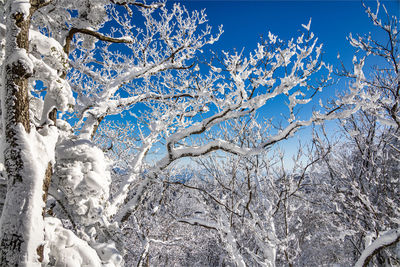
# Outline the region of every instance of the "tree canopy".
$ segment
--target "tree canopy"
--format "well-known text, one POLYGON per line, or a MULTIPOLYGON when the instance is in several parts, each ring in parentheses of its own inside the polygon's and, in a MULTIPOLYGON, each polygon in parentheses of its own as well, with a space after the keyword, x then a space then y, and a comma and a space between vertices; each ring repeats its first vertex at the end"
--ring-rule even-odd
POLYGON ((349 35, 348 43, 356 49, 351 66, 335 66, 323 59, 323 46, 312 31, 312 20, 300 26, 294 37, 286 40, 268 31, 251 50, 203 52, 221 39, 223 28, 209 26, 205 11, 189 11, 180 3, 103 0, 7 0, 0 3, 1 125, 1 175, 0 266, 7 266, 292 266, 337 264, 362 266, 399 265, 400 216, 399 181, 400 78, 399 21, 378 2, 376 10, 364 4, 366 14, 384 37, 349 35), (313 127, 313 138, 310 144, 299 147, 289 168, 284 159, 284 151, 276 150, 276 144, 291 137, 303 127, 313 127), (317 106, 307 115, 298 115, 301 107, 308 106, 339 78, 347 82, 338 96, 317 106), (275 100, 283 114, 280 122, 258 119, 259 110, 270 107, 275 100), (339 132, 337 136, 325 131, 325 121, 337 121, 339 132), (366 62, 380 62, 365 74, 366 62), (189 159, 190 167, 177 163, 183 159, 189 159), (129 119, 116 120, 115 116, 129 114, 129 119))

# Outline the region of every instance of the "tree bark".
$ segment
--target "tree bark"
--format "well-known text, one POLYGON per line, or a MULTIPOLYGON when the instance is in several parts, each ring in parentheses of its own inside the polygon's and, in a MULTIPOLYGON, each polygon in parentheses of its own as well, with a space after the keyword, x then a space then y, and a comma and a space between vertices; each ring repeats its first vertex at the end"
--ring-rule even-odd
POLYGON ((31 207, 43 206, 43 202, 37 204, 37 187, 44 181, 37 181, 37 176, 30 169, 33 165, 28 163, 32 154, 25 151, 27 144, 25 137, 31 132, 29 113, 28 84, 28 78, 32 75, 33 67, 31 62, 27 55, 29 43, 29 32, 31 16, 34 10, 29 1, 19 1, 9 0, 6 11, 7 15, 5 61, 3 70, 2 107, 5 143, 4 155, 7 180, 7 193, 0 223, 0 266, 40 266, 39 257, 40 246, 43 242, 43 231, 41 222, 37 220, 37 213, 41 215, 42 209, 36 210, 31 207))

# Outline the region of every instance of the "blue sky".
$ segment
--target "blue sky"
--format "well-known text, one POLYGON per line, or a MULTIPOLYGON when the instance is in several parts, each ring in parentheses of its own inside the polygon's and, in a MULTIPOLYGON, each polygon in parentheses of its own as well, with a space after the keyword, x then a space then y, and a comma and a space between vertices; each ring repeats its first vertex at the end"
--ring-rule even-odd
MULTIPOLYGON (((224 32, 219 41, 208 49, 218 52, 222 50, 231 51, 235 49, 239 50, 252 51, 262 35, 266 37, 269 31, 285 40, 299 36, 302 29, 301 24, 307 24, 310 18, 312 18, 311 30, 323 45, 323 57, 324 61, 335 66, 339 66, 337 57, 338 52, 347 67, 351 67, 351 63, 355 50, 346 39, 351 34, 366 34, 370 32, 379 39, 382 37, 380 32, 373 26, 365 11, 361 1, 351 0, 329 1, 303 1, 299 0, 289 1, 285 0, 281 1, 261 0, 246 1, 234 0, 181 0, 167 2, 168 6, 176 2, 182 3, 190 10, 200 10, 205 9, 208 17, 208 23, 216 29, 219 25, 223 25, 224 32)), ((381 1, 392 15, 400 16, 400 0, 395 0, 381 1)), ((376 7, 376 1, 363 1, 374 11, 376 7)), ((336 89, 330 88, 328 95, 333 96, 336 89)))
MULTIPOLYGON (((267 36, 269 30, 284 40, 297 37, 301 29, 301 24, 307 24, 312 17, 311 29, 323 44, 323 60, 335 66, 339 66, 337 57, 339 53, 346 66, 351 68, 351 61, 355 52, 346 39, 350 33, 363 35, 371 32, 373 37, 381 39, 381 34, 372 24, 365 11, 361 1, 350 0, 332 1, 272 1, 268 0, 248 1, 225 0, 219 1, 190 0, 168 1, 167 5, 177 2, 181 3, 191 10, 200 10, 205 9, 210 23, 216 29, 219 25, 223 25, 224 32, 219 41, 210 48, 214 51, 226 50, 231 51, 235 49, 249 51, 256 47, 261 35, 267 36)), ((311 128, 299 132, 296 137, 282 143, 282 147, 288 152, 288 157, 295 152, 299 139, 306 142, 310 139, 311 128)), ((393 0, 391 1, 382 1, 391 15, 400 16, 400 1, 393 0)), ((343 90, 346 81, 342 81, 339 85, 328 87, 323 93, 324 98, 332 97, 339 91, 343 90)), ((364 1, 374 12, 376 8, 376 1, 364 1)), ((332 132, 335 128, 335 123, 331 122, 327 125, 332 132)), ((275 110, 278 117, 281 110, 275 110)), ((267 108, 261 112, 269 112, 267 108)), ((306 109, 311 110, 311 105, 306 109)))
MULTIPOLYGON (((352 50, 346 41, 346 37, 351 33, 365 33, 374 29, 365 13, 361 1, 352 0, 330 1, 272 1, 268 0, 248 1, 224 0, 220 1, 186 0, 166 2, 170 5, 175 2, 181 3, 191 10, 200 10, 205 9, 209 20, 209 24, 215 27, 223 25, 224 33, 219 42, 214 45, 212 49, 221 49, 230 50, 235 48, 240 50, 244 47, 253 48, 259 39, 260 35, 265 35, 270 31, 284 39, 288 39, 297 35, 301 28, 301 24, 307 24, 312 17, 312 30, 323 44, 327 59, 336 60, 337 51, 347 57, 352 55, 352 50)), ((391 1, 381 1, 392 15, 400 15, 400 1, 393 0, 391 1)), ((364 1, 374 11, 376 7, 376 1, 364 1)))
MULTIPOLYGON (((208 49, 218 53, 222 50, 229 51, 235 49, 240 51, 244 48, 245 53, 251 51, 255 48, 262 35, 267 37, 269 30, 281 39, 286 40, 300 36, 302 29, 301 24, 307 24, 312 18, 311 30, 318 38, 320 43, 323 43, 323 61, 339 67, 337 56, 339 52, 346 66, 351 68, 351 63, 355 50, 346 39, 350 33, 363 35, 369 32, 378 39, 382 38, 366 14, 361 1, 350 0, 332 1, 282 1, 260 0, 249 1, 229 0, 187 0, 173 1, 167 1, 167 7, 171 7, 173 3, 178 2, 185 6, 189 11, 205 9, 208 19, 208 23, 217 31, 218 26, 222 25, 224 32, 219 41, 213 45, 205 48, 205 55, 208 49)), ((311 129, 307 128, 299 132, 296 137, 282 143, 283 148, 288 152, 288 157, 295 152, 299 139, 307 142, 310 138, 311 129)), ((280 117, 280 113, 287 111, 279 107, 286 107, 275 103, 276 106, 261 109, 261 117, 280 117)), ((400 12, 400 1, 390 0, 392 1, 381 1, 386 7, 390 14, 399 16, 400 12)), ((325 89, 321 96, 325 99, 333 96, 339 91, 343 90, 345 82, 341 82, 340 86, 336 85, 325 89)), ((376 1, 364 1, 372 10, 376 9, 376 1)), ((314 103, 304 108, 306 112, 311 110, 314 103)), ((335 128, 335 123, 328 123, 332 132, 335 128)))

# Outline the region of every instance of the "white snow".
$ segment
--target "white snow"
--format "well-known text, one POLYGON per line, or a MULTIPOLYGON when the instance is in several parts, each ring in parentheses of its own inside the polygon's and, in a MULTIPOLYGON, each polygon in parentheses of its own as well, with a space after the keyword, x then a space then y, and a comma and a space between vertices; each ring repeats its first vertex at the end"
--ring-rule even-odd
POLYGON ((18 1, 13 1, 11 5, 11 13, 13 14, 18 13, 23 14, 24 18, 26 18, 29 16, 30 12, 30 6, 31 8, 30 1, 28 0, 20 0, 18 1))
POLYGON ((307 25, 301 24, 302 27, 308 31, 310 30, 312 18, 311 17, 307 25))
POLYGON ((87 242, 77 237, 71 230, 65 229, 59 219, 51 217, 45 217, 45 253, 46 257, 43 263, 46 264, 50 264, 54 266, 73 267, 81 266, 84 267, 98 267, 105 266, 101 264, 101 260, 94 249, 89 246, 87 242))
POLYGON ((105 158, 103 152, 88 140, 71 137, 71 139, 63 140, 57 145, 56 154, 57 164, 55 167, 55 181, 59 186, 61 190, 65 193, 70 204, 76 214, 81 216, 82 224, 90 225, 100 220, 106 201, 109 196, 109 188, 111 181, 110 175, 108 169, 109 164, 105 158))
MULTIPOLYGON (((7 198, 5 204, 9 216, 2 216, 1 224, 5 232, 10 225, 15 225, 14 220, 20 216, 24 217, 23 225, 21 225, 21 232, 26 243, 22 246, 22 250, 26 256, 23 260, 23 264, 30 266, 41 266, 38 262, 36 249, 42 244, 44 237, 44 232, 36 229, 44 229, 42 213, 44 205, 42 197, 43 191, 43 181, 48 163, 54 161, 54 149, 58 134, 56 127, 45 127, 38 132, 33 128, 30 133, 26 133, 22 125, 18 123, 16 131, 19 137, 19 145, 23 151, 22 158, 25 167, 20 171, 22 176, 25 177, 20 186, 25 189, 14 193, 21 194, 18 198, 19 203, 13 203, 7 198), (31 192, 27 196, 26 192, 31 192)), ((16 195, 12 196, 8 195, 6 196, 16 200, 16 195)))
POLYGON ((379 249, 386 246, 400 241, 400 229, 393 229, 386 232, 380 236, 375 240, 367 247, 365 248, 360 257, 354 266, 355 267, 363 267, 366 260, 369 256, 373 255, 374 252, 379 249))

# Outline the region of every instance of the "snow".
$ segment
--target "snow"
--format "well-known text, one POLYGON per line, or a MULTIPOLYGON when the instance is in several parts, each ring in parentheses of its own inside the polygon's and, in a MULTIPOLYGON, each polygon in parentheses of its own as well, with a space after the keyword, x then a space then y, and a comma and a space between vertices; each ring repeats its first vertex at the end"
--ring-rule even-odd
POLYGON ((11 56, 7 58, 7 64, 11 64, 9 65, 16 64, 22 64, 23 68, 29 73, 32 73, 34 68, 34 65, 32 61, 27 54, 25 49, 21 49, 17 48, 19 49, 15 49, 15 51, 11 56))
POLYGON ((45 217, 45 255, 47 255, 43 263, 46 264, 55 266, 72 267, 80 266, 85 267, 98 267, 105 266, 101 264, 101 260, 94 249, 89 246, 87 242, 80 239, 70 230, 64 228, 60 220, 52 217, 45 217))
POLYGON ((71 207, 74 213, 81 217, 82 222, 86 225, 91 225, 100 220, 104 209, 105 203, 109 196, 109 188, 111 181, 110 175, 108 169, 109 164, 104 156, 103 152, 87 139, 78 139, 72 136, 67 139, 63 140, 57 145, 56 152, 57 165, 55 167, 55 181, 66 196, 71 207))
POLYGON ((63 112, 69 109, 70 105, 73 105, 75 102, 72 91, 67 81, 63 79, 56 79, 51 81, 46 94, 44 102, 42 115, 41 122, 42 124, 46 122, 49 112, 51 112, 53 108, 58 108, 56 109, 63 112))
POLYGON ((30 6, 31 8, 30 1, 28 0, 20 0, 18 1, 13 1, 11 5, 11 13, 14 14, 18 13, 23 14, 24 18, 26 18, 29 16, 30 12, 30 6))
POLYGON ((14 192, 15 195, 8 194, 5 203, 6 209, 8 216, 2 216, 1 221, 2 230, 7 231, 9 227, 12 227, 20 222, 14 220, 17 218, 24 218, 20 230, 23 237, 26 243, 21 247, 26 257, 21 261, 28 266, 41 266, 38 262, 36 249, 42 244, 44 236, 43 232, 36 229, 44 229, 42 213, 44 203, 42 198, 43 190, 43 180, 45 176, 45 172, 49 162, 53 162, 54 158, 54 149, 58 134, 56 127, 45 127, 38 132, 32 128, 31 133, 26 133, 22 125, 18 123, 16 130, 18 134, 19 146, 23 152, 22 159, 24 163, 24 167, 20 172, 25 179, 20 184, 20 190, 14 192), (27 196, 26 192, 31 192, 27 196))
POLYGON ((308 31, 310 30, 312 18, 311 17, 307 25, 301 24, 302 27, 308 31))
MULTIPOLYGON (((55 127, 44 127, 39 133, 34 130, 25 136, 25 140, 21 142, 26 144, 22 146, 22 150, 25 151, 24 157, 26 177, 32 176, 31 184, 33 182, 33 200, 30 207, 25 207, 30 213, 37 213, 30 216, 32 220, 31 222, 27 221, 25 226, 31 228, 25 232, 28 233, 32 233, 31 241, 28 245, 27 251, 36 251, 36 249, 41 243, 43 239, 42 234, 35 229, 43 227, 42 219, 43 220, 41 212, 44 206, 42 198, 43 179, 45 176, 45 172, 49 162, 54 162, 54 149, 58 134, 55 127)), ((37 257, 36 253, 31 257, 33 258, 37 257)), ((28 262, 33 260, 28 258, 28 262)), ((22 128, 20 132, 24 132, 22 128)))
POLYGON ((113 242, 105 242, 101 237, 101 227, 108 227, 107 219, 105 217, 105 209, 109 196, 109 191, 111 180, 109 169, 109 162, 105 157, 103 152, 90 141, 86 139, 79 139, 78 137, 66 135, 59 142, 56 148, 56 157, 57 161, 53 181, 64 194, 68 202, 68 208, 73 217, 76 224, 85 227, 85 232, 81 232, 79 238, 70 231, 62 228, 57 221, 55 231, 64 236, 64 238, 49 237, 49 242, 53 244, 55 251, 53 257, 58 259, 67 266, 97 266, 114 267, 123 265, 123 259, 113 242), (64 239, 77 244, 67 253, 62 250, 64 239), (68 262, 67 257, 72 257, 74 261, 68 262))
MULTIPOLYGON (((5 43, 5 38, 0 38, 0 65, 2 65, 4 60, 5 53, 4 49, 6 44, 5 43)), ((6 32, 6 30, 5 25, 0 23, 0 36, 5 36, 6 32)))
POLYGON ((137 153, 130 163, 132 170, 132 172, 128 179, 125 180, 120 186, 118 190, 114 195, 107 208, 107 212, 108 216, 112 216, 116 214, 119 208, 123 203, 127 196, 129 192, 129 187, 134 181, 138 179, 142 170, 142 166, 146 155, 153 145, 157 140, 158 131, 156 131, 146 137, 144 141, 142 146, 137 153))
POLYGON ((270 41, 270 44, 275 44, 277 40, 277 36, 273 34, 269 31, 268 33, 268 37, 270 41))
POLYGON ((102 261, 102 267, 113 267, 124 266, 123 263, 123 259, 113 242, 110 242, 106 243, 95 243, 90 245, 96 250, 96 251, 102 261))
MULTIPOLYGON (((104 73, 79 64, 93 63, 100 53, 92 54, 82 50, 77 55, 71 55, 72 67, 84 82, 80 81, 73 85, 85 87, 80 91, 76 89, 80 107, 75 109, 80 124, 74 129, 65 121, 57 119, 57 129, 47 117, 53 107, 65 112, 75 102, 69 82, 61 78, 70 67, 62 46, 55 38, 48 37, 38 31, 30 30, 30 48, 28 52, 23 49, 16 49, 7 59, 7 64, 21 64, 31 76, 31 80, 37 79, 43 81, 46 92, 44 100, 36 98, 30 106, 37 118, 41 116, 40 130, 34 129, 26 135, 20 124, 17 128, 19 145, 23 152, 24 167, 21 172, 26 181, 17 192, 21 202, 5 201, 11 216, 3 218, 1 224, 5 227, 22 213, 27 212, 22 226, 27 254, 26 265, 38 266, 36 248, 45 241, 45 264, 60 266, 119 266, 123 264, 122 258, 113 241, 105 242, 102 230, 111 225, 106 218, 111 218, 117 222, 137 205, 152 179, 175 160, 186 156, 197 157, 218 149, 245 156, 263 153, 267 147, 293 134, 298 128, 331 119, 346 117, 357 111, 362 104, 366 110, 373 107, 380 97, 360 94, 365 85, 363 69, 364 59, 354 59, 354 73, 357 79, 352 85, 351 93, 337 103, 351 105, 355 108, 325 116, 316 111, 309 120, 295 122, 294 107, 310 102, 302 92, 293 90, 305 90, 312 73, 320 70, 319 63, 322 46, 315 47, 317 41, 311 32, 305 41, 304 34, 285 45, 274 34, 268 33, 269 43, 273 48, 277 41, 279 49, 275 51, 263 43, 247 58, 241 54, 225 54, 226 59, 218 63, 218 67, 209 65, 212 74, 203 81, 199 73, 195 84, 188 80, 181 86, 188 90, 194 102, 180 103, 180 99, 173 94, 153 93, 159 88, 141 89, 128 97, 122 99, 117 92, 131 86, 131 81, 140 79, 153 81, 164 79, 163 73, 186 66, 205 43, 212 44, 220 36, 208 38, 210 33, 208 27, 196 37, 196 25, 204 23, 205 19, 195 11, 191 18, 187 11, 175 4, 172 14, 163 9, 162 23, 154 20, 151 16, 144 18, 150 27, 146 29, 145 41, 141 44, 140 36, 128 40, 136 40, 125 47, 136 57, 147 49, 145 58, 126 63, 121 58, 121 65, 111 61, 105 49, 104 73), (170 105, 168 98, 178 99, 171 110, 162 110, 166 116, 150 117, 147 129, 154 135, 147 139, 142 136, 134 158, 130 163, 131 174, 115 188, 113 197, 110 202, 110 191, 111 180, 108 161, 104 154, 90 139, 99 118, 128 109, 133 105, 151 100, 161 105, 170 105), (213 137, 200 144, 190 141, 191 137, 209 133, 220 124, 227 121, 249 116, 272 99, 282 94, 284 98, 289 100, 288 106, 291 116, 281 130, 267 139, 257 141, 257 147, 243 147, 234 142, 213 137), (66 198, 68 210, 77 226, 74 232, 65 228, 59 219, 50 217, 45 218, 40 214, 44 205, 42 200, 44 172, 49 162, 55 164, 53 184, 57 193, 66 198), (167 155, 152 166, 142 181, 147 153, 160 138, 166 142, 167 155), (129 201, 128 196, 135 181, 140 183, 134 196, 129 201), (207 113, 196 122, 186 119, 200 112, 207 113), (168 117, 183 117, 182 122, 168 121, 168 117), (85 88, 93 77, 93 91, 85 88), (353 103, 357 97, 361 98, 366 103, 353 103), (251 85, 256 92, 250 96, 251 85), (179 36, 181 30, 188 37, 179 36), (59 131, 64 131, 63 136, 59 137, 59 131), (24 192, 33 192, 25 197, 24 192), (267 84, 270 89, 261 88, 267 84), (162 40, 152 38, 162 36, 162 40), (180 104, 186 108, 179 109, 180 104)), ((192 224, 198 223, 220 229, 225 234, 220 238, 228 244, 229 253, 238 266, 245 266, 244 249, 238 245, 240 239, 223 221, 210 222, 197 218, 185 220, 192 224)), ((102 1, 89 1, 91 7, 75 10, 79 16, 88 20, 61 26, 61 28, 80 26, 84 29, 98 30, 97 26, 87 27, 92 22, 104 23, 108 18, 102 1)), ((373 236, 368 238, 368 246, 361 257, 366 257, 379 247, 399 237, 398 230, 392 230, 372 241, 373 236)), ((262 252, 273 264, 276 256, 275 238, 257 239, 262 252)), ((28 0, 10 2, 11 11, 21 13, 27 18, 30 5, 28 0)), ((76 36, 82 48, 94 49, 96 40, 89 36, 76 36)), ((49 36, 65 35, 64 30, 53 30, 49 21, 49 36)), ((118 33, 123 34, 125 27, 130 30, 135 28, 126 22, 118 33)), ((163 205, 155 205, 153 213, 163 211, 163 205)), ((360 41, 349 37, 353 45, 360 46, 360 41)), ((307 25, 301 25, 305 30, 310 31, 311 17, 307 25)), ((172 91, 178 87, 163 84, 172 91)), ((4 25, 0 25, 0 33, 6 32, 4 25)), ((332 68, 322 64, 331 73, 332 68)), ((19 30, 11 25, 10 31, 19 30)), ((164 4, 151 4, 154 8, 164 4)), ((375 21, 377 14, 370 13, 375 21)), ((200 71, 197 64, 193 70, 200 71)), ((4 52, 0 51, 0 62, 4 52)), ((71 18, 68 9, 66 17, 71 18)))
POLYGON ((375 251, 376 251, 384 247, 395 243, 400 241, 400 229, 394 229, 387 231, 372 242, 369 246, 365 248, 360 257, 354 266, 355 267, 363 267, 365 262, 366 262, 366 259, 372 255, 374 255, 375 251))
POLYGON ((33 52, 37 52, 42 56, 51 56, 60 60, 65 60, 67 59, 67 55, 65 54, 62 46, 58 41, 53 38, 46 36, 39 32, 34 30, 30 30, 29 35, 30 47, 31 45, 30 50, 33 52))
POLYGON ((35 79, 42 80, 47 88, 47 92, 45 97, 41 119, 41 124, 47 123, 48 118, 48 113, 54 108, 62 112, 68 110, 70 106, 75 105, 75 100, 69 83, 61 77, 68 66, 68 58, 59 42, 36 31, 30 30, 30 54, 29 58, 32 60, 33 68, 35 69, 34 76, 35 79))
POLYGON ((74 267, 78 266, 89 267, 113 267, 122 266, 123 262, 122 258, 115 246, 112 242, 106 243, 88 243, 77 236, 70 230, 64 228, 61 221, 59 219, 52 217, 45 217, 45 253, 46 257, 43 263, 47 265, 53 266, 74 267))

